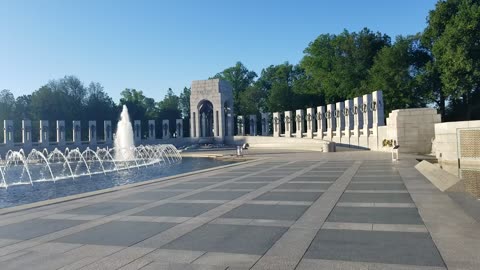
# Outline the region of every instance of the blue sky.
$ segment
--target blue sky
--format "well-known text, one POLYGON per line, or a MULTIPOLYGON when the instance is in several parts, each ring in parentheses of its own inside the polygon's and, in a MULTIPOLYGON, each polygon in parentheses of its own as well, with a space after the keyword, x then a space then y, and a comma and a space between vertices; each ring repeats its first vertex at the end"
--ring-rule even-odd
POLYGON ((339 33, 344 30, 358 31, 365 27, 387 34, 393 38, 398 35, 414 34, 425 29, 428 11, 434 8, 436 0, 412 0, 392 1, 380 0, 308 1, 252 0, 232 1, 202 0, 139 1, 113 0, 0 0, 0 89, 10 89, 16 96, 30 93, 49 81, 68 75, 77 75, 87 86, 90 81, 99 81, 117 103, 123 88, 134 88, 157 100, 162 99, 169 87, 178 93, 193 80, 205 79, 240 61, 250 69, 260 74, 262 68, 287 61, 297 63, 302 58, 304 49, 319 35, 325 33, 339 33))

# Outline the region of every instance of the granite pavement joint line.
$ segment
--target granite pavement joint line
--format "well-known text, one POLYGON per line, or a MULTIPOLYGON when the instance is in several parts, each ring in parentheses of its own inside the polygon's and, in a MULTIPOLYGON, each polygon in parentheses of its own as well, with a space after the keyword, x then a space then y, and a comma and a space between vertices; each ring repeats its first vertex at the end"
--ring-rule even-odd
POLYGON ((312 205, 265 254, 252 268, 255 270, 265 269, 294 270, 303 257, 308 248, 330 213, 338 201, 362 163, 361 161, 356 161, 328 188, 326 192, 315 201, 312 205))

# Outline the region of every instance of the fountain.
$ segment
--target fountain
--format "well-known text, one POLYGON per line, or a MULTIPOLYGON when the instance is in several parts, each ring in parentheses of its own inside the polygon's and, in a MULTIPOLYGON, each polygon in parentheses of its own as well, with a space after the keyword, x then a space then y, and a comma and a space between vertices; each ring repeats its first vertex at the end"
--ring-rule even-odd
POLYGON ((116 172, 154 165, 169 165, 179 163, 182 159, 181 155, 174 145, 169 144, 151 145, 142 145, 135 147, 133 137, 133 132, 128 113, 128 108, 124 104, 114 142, 114 148, 98 148, 94 150, 88 147, 82 151, 78 148, 72 149, 66 148, 63 152, 56 148, 52 152, 45 149, 41 151, 34 149, 27 155, 23 149, 16 151, 11 150, 7 152, 4 159, 0 158, 0 187, 5 188, 16 185, 33 185, 38 182, 45 182, 79 178, 83 176, 90 176, 98 174, 106 174, 110 172, 116 172))
POLYGON ((136 153, 133 151, 134 143, 134 139, 132 126, 130 120, 127 106, 123 105, 122 111, 120 117, 117 127, 117 131, 114 140, 114 146, 117 150, 115 153, 115 159, 120 161, 133 160, 136 153))

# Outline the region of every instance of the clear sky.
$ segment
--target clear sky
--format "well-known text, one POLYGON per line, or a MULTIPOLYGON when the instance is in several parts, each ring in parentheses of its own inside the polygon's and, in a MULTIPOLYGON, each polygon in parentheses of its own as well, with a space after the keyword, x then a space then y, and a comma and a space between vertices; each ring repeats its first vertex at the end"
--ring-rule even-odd
POLYGON ((193 80, 206 79, 241 60, 247 68, 260 73, 263 67, 288 61, 295 64, 302 58, 304 49, 319 35, 325 33, 339 33, 344 30, 358 31, 365 27, 387 34, 392 37, 420 32, 425 28, 428 11, 434 8, 436 0, 403 0, 399 1, 381 0, 307 0, 168 0, 136 0, 0 0, 0 89, 9 89, 16 95, 29 94, 52 79, 57 79, 67 75, 75 75, 87 85, 91 81, 99 81, 117 103, 123 88, 134 88, 157 100, 162 99, 169 87, 178 93, 193 80))

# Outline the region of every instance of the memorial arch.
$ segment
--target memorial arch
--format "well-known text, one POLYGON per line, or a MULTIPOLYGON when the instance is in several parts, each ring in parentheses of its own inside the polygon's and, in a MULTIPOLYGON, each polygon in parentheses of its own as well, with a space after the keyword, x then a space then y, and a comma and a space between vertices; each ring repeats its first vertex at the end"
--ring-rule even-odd
POLYGON ((200 143, 224 143, 226 139, 233 137, 234 130, 233 105, 233 97, 232 88, 228 82, 217 79, 192 81, 190 104, 191 111, 190 120, 190 133, 192 138, 200 143))

